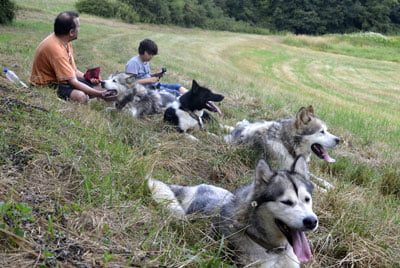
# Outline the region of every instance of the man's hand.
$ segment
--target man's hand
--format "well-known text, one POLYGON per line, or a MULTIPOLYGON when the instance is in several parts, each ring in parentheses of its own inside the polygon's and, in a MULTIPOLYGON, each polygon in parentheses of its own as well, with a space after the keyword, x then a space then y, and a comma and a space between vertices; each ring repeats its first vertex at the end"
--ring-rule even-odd
POLYGON ((93 78, 89 80, 91 81, 90 82, 94 85, 98 85, 100 83, 101 79, 99 78, 100 79, 93 78))

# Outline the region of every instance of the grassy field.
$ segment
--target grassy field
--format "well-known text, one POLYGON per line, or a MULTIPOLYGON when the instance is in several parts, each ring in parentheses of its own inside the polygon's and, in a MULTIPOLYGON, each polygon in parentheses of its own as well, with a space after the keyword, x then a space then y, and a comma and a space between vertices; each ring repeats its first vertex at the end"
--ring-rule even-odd
MULTIPOLYGON (((105 112, 106 104, 100 101, 82 105, 59 101, 51 89, 22 90, 10 85, 4 77, 0 77, 0 267, 67 266, 92 266, 119 267, 123 266, 172 267, 232 267, 232 252, 222 251, 223 242, 209 236, 209 219, 186 222, 174 220, 151 200, 143 179, 149 173, 164 181, 183 184, 208 183, 232 189, 250 180, 258 157, 247 148, 227 146, 222 139, 196 133, 200 143, 188 142, 163 123, 161 115, 135 120, 124 114, 105 112)), ((131 25, 81 14, 81 33, 74 43, 76 63, 81 70, 101 65, 103 77, 118 70, 122 71, 127 60, 136 53, 138 44, 143 38, 151 38, 159 44, 159 55, 153 59, 152 67, 167 67, 166 82, 179 82, 190 88, 192 78, 226 96, 221 106, 224 116, 217 119, 221 123, 231 125, 242 119, 273 119, 294 115, 301 106, 313 105, 317 115, 328 123, 331 131, 344 141, 331 155, 338 161, 333 164, 326 164, 314 158, 310 170, 334 183, 336 188, 327 193, 315 192, 314 208, 320 220, 320 228, 310 235, 315 259, 305 267, 399 267, 400 257, 400 36, 389 37, 371 33, 315 37, 286 35, 278 36, 265 36, 141 24, 131 25)), ((19 10, 17 18, 11 25, 0 26, 0 64, 10 68, 28 81, 34 51, 39 42, 52 31, 54 17, 60 11, 74 9, 74 1, 60 0, 18 0, 19 10)), ((210 130, 221 136, 223 131, 212 125, 210 130)))

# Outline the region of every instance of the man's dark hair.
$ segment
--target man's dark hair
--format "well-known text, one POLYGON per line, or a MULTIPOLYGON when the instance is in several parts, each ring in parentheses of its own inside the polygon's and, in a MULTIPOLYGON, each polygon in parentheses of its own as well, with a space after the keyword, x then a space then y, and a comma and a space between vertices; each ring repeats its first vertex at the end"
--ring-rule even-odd
POLYGON ((145 39, 140 42, 138 50, 139 54, 142 55, 146 52, 150 55, 157 55, 158 51, 158 49, 157 44, 153 41, 149 39, 145 39))
POLYGON ((56 36, 60 36, 68 34, 71 30, 76 29, 76 24, 74 20, 74 19, 79 17, 79 13, 71 11, 66 11, 68 12, 61 12, 56 18, 54 24, 54 32, 56 36))

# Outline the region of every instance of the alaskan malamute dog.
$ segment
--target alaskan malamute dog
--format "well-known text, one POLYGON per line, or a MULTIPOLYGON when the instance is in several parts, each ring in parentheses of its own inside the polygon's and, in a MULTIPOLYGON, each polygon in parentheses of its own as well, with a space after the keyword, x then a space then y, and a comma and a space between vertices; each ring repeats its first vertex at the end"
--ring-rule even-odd
POLYGON ((223 95, 214 93, 209 89, 200 85, 193 79, 191 89, 179 98, 168 107, 164 113, 164 121, 168 122, 176 126, 177 130, 180 132, 186 132, 190 130, 203 129, 203 125, 206 111, 221 113, 218 107, 212 102, 219 102, 225 99, 223 95))
POLYGON ((176 100, 176 97, 172 94, 168 92, 148 89, 136 82, 135 76, 124 73, 117 73, 110 76, 108 79, 101 82, 102 87, 108 90, 116 90, 117 92, 115 99, 115 109, 120 110, 129 111, 133 117, 139 117, 144 115, 148 115, 162 113, 169 104, 176 100))
POLYGON ((288 118, 275 121, 259 121, 251 123, 246 120, 240 122, 231 130, 230 134, 224 137, 226 142, 234 144, 248 144, 262 150, 265 158, 269 164, 279 169, 288 169, 298 155, 304 155, 309 162, 311 151, 319 158, 329 162, 335 162, 335 159, 331 158, 327 152, 327 148, 333 148, 341 141, 338 137, 328 132, 326 124, 314 115, 314 110, 312 106, 306 107, 302 107, 298 112, 295 118, 288 118))
POLYGON ((260 160, 256 168, 254 179, 251 183, 240 188, 232 193, 222 188, 204 184, 196 186, 190 186, 168 185, 160 181, 152 179, 148 179, 148 185, 155 200, 166 205, 169 210, 176 216, 181 218, 194 213, 213 216, 213 225, 220 235, 227 239, 232 248, 237 255, 237 259, 240 264, 253 267, 276 268, 300 267, 300 263, 308 262, 312 257, 309 243, 304 232, 316 230, 319 221, 312 209, 312 195, 313 187, 308 178, 307 166, 304 156, 297 157, 290 170, 273 171, 264 160, 260 160))

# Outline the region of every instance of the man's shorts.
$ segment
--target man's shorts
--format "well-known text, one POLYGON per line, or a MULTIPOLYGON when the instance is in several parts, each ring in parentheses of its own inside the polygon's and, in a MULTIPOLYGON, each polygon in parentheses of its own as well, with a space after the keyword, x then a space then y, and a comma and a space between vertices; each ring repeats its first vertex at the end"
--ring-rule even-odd
MULTIPOLYGON (((75 89, 69 84, 67 83, 65 84, 59 84, 54 86, 57 90, 57 94, 59 98, 66 100, 70 99, 71 92, 75 89)), ((78 78, 78 82, 79 81, 93 88, 94 86, 91 82, 84 79, 78 78)))

